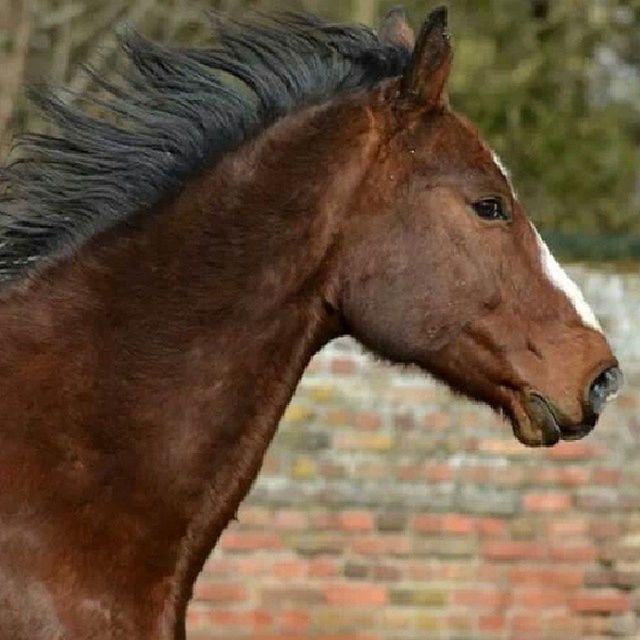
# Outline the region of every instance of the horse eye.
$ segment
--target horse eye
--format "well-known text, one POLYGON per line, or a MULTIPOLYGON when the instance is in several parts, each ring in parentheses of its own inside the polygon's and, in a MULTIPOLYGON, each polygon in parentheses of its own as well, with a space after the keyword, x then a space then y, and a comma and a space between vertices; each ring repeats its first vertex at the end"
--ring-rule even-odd
POLYGON ((474 210, 478 216, 486 220, 508 220, 509 218, 504 208, 504 205, 501 199, 496 197, 489 197, 491 198, 486 198, 472 204, 474 210))

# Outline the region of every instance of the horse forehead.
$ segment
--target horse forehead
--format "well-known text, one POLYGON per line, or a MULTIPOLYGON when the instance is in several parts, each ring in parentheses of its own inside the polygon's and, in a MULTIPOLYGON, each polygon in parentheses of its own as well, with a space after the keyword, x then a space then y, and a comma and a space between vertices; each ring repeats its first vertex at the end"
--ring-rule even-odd
POLYGON ((443 120, 443 131, 451 133, 452 137, 448 137, 448 142, 454 149, 456 146, 461 163, 466 166, 470 164, 483 173, 495 171, 505 180, 514 198, 518 198, 511 177, 511 173, 496 151, 490 146, 477 129, 475 125, 464 116, 452 111, 443 120))

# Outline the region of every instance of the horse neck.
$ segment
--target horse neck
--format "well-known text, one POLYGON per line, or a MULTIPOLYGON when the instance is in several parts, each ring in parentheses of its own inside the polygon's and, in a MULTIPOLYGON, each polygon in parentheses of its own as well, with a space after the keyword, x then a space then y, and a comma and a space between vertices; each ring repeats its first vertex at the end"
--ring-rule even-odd
MULTIPOLYGON (((207 555, 252 483, 276 426, 312 353, 341 330, 331 304, 336 286, 334 248, 339 235, 339 219, 365 171, 372 144, 362 144, 363 122, 352 143, 337 148, 325 124, 336 121, 322 110, 310 110, 277 125, 251 145, 194 179, 182 192, 151 215, 143 215, 85 245, 73 261, 65 261, 46 272, 30 289, 9 299, 0 318, 0 336, 8 368, 35 348, 47 355, 29 380, 12 380, 10 387, 24 389, 8 403, 7 420, 39 419, 39 448, 48 450, 46 462, 33 455, 33 465, 46 467, 45 480, 56 486, 60 500, 56 525, 69 549, 58 550, 67 557, 80 554, 92 523, 77 526, 78 511, 67 512, 64 503, 66 490, 103 513, 95 537, 101 541, 111 578, 121 572, 124 584, 161 595, 163 635, 179 634, 192 583, 207 555), (35 416, 30 397, 39 397, 47 415, 35 416), (51 457, 64 460, 72 449, 73 466, 50 464, 51 457), (59 393, 52 380, 65 380, 65 393, 59 393), (84 531, 84 539, 73 540, 73 530, 84 531), (18 318, 33 318, 26 327, 18 318)), ((75 566, 76 572, 95 584, 98 560, 94 552, 90 567, 75 566)), ((148 607, 151 617, 158 615, 158 604, 151 596, 137 607, 148 607)))

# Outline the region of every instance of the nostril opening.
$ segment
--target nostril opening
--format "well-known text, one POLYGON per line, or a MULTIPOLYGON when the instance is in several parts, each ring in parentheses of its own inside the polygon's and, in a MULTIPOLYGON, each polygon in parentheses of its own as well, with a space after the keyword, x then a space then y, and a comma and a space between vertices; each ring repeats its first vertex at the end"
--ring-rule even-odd
POLYGON ((588 397, 588 405, 592 413, 598 415, 602 410, 605 403, 619 391, 622 385, 623 377, 621 370, 616 366, 605 369, 596 377, 589 388, 588 397))
POLYGON ((600 392, 605 392, 608 387, 610 376, 609 369, 599 375, 595 380, 592 385, 591 392, 602 393, 600 392))

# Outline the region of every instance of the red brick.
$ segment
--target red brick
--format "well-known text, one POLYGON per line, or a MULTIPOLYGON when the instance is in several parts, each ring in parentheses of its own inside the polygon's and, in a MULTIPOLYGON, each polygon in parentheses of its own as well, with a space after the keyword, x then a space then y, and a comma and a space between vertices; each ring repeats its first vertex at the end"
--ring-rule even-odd
POLYGON ((482 547, 483 555, 488 558, 494 560, 524 560, 541 559, 545 557, 546 553, 546 549, 541 543, 504 540, 491 540, 485 542, 482 547))
POLYGON ((206 622, 218 626, 237 626, 242 623, 238 611, 217 609, 213 611, 208 612, 206 622))
POLYGON ((341 605, 376 606, 387 604, 388 599, 387 590, 383 586, 372 584, 340 584, 326 587, 324 591, 325 599, 328 604, 341 605))
POLYGON ((576 466, 558 467, 543 466, 533 471, 531 478, 531 482, 535 484, 556 486, 561 485, 573 487, 587 485, 589 478, 589 471, 585 468, 576 466))
POLYGON ((270 550, 282 548, 283 544, 281 537, 278 534, 266 532, 247 532, 229 531, 221 537, 219 545, 222 549, 229 551, 251 551, 265 549, 270 550))
POLYGON ((202 627, 206 626, 209 622, 209 610, 203 610, 199 609, 196 602, 192 602, 188 609, 186 619, 188 627, 202 627))
POLYGON ((322 531, 335 530, 339 530, 339 514, 331 512, 313 512, 310 516, 310 528, 314 530, 322 531))
POLYGON ((370 411, 363 411, 357 413, 355 417, 355 426, 359 429, 367 431, 374 431, 380 428, 382 421, 380 415, 370 411))
POLYGON ((410 553, 412 548, 411 541, 407 538, 396 536, 379 536, 375 537, 359 537, 351 542, 350 549, 357 554, 378 556, 383 555, 406 555, 410 553))
POLYGON ((266 635, 264 634, 252 634, 251 640, 308 640, 308 637, 305 635, 291 635, 287 633, 271 633, 266 635))
POLYGON ((357 366, 353 359, 342 357, 333 357, 330 363, 330 371, 335 374, 342 375, 351 375, 355 373, 357 369, 357 366))
POLYGON ((345 478, 348 474, 346 469, 343 464, 335 464, 328 461, 321 461, 318 467, 319 473, 322 477, 332 479, 341 478, 345 478))
POLYGON ((589 441, 561 441, 557 444, 546 451, 546 455, 553 460, 579 460, 594 458, 599 455, 601 448, 589 441))
POLYGON ((298 560, 291 560, 287 561, 282 561, 274 563, 272 569, 272 573, 275 577, 288 579, 304 577, 307 573, 308 568, 306 562, 298 560))
POLYGON ((619 469, 609 468, 601 468, 594 470, 592 479, 594 484, 609 486, 614 486, 619 484, 622 475, 619 469))
MULTIPOLYGON (((381 640, 380 636, 374 636, 370 634, 347 634, 327 635, 317 636, 317 640, 381 640)), ((281 640, 291 640, 287 638, 281 640)), ((309 640, 307 637, 303 640, 309 640)))
POLYGON ((414 581, 465 581, 475 580, 478 576, 478 569, 467 561, 461 561, 457 562, 437 560, 437 561, 414 560, 408 562, 406 566, 407 579, 414 581))
POLYGON ((508 531, 508 526, 505 520, 494 518, 483 518, 479 520, 478 527, 479 534, 482 536, 493 537, 498 537, 506 535, 508 531))
POLYGON ((428 403, 434 401, 435 392, 433 388, 430 388, 423 385, 406 386, 392 386, 385 392, 391 402, 412 403, 428 403))
POLYGON ((297 609, 281 612, 277 617, 277 626, 287 631, 305 631, 310 627, 311 619, 309 612, 297 609))
POLYGON ((452 423, 452 418, 449 412, 445 411, 433 411, 435 412, 430 412, 425 415, 423 421, 423 426, 428 429, 439 430, 448 429, 452 423))
POLYGON ((457 417, 457 420, 460 425, 464 427, 476 428, 478 424, 482 422, 483 418, 483 410, 478 408, 478 405, 473 405, 470 407, 460 412, 457 417))
POLYGON ((571 497, 568 493, 548 492, 541 493, 537 492, 531 492, 524 495, 523 500, 523 506, 527 511, 538 512, 552 512, 565 511, 571 509, 571 497))
POLYGON ((622 613, 631 610, 631 604, 629 596, 626 594, 611 590, 592 591, 584 590, 571 599, 570 605, 573 610, 580 613, 622 613))
POLYGON ((460 469, 460 478, 466 482, 477 483, 488 483, 494 471, 489 467, 472 465, 474 466, 465 466, 460 469))
POLYGON ((498 632, 503 631, 506 627, 506 621, 504 616, 500 615, 481 615, 478 619, 478 626, 480 631, 485 632, 498 632))
POLYGON ((266 558, 250 555, 246 557, 238 557, 235 563, 234 572, 242 576, 260 576, 267 575, 271 570, 271 564, 266 558))
POLYGON ((419 533, 439 533, 442 529, 442 517, 429 514, 421 514, 414 517, 412 521, 412 528, 419 533))
POLYGON ((261 593, 261 604, 270 607, 281 607, 284 605, 303 606, 307 607, 324 603, 324 595, 321 586, 315 587, 300 584, 290 583, 287 587, 279 586, 265 586, 270 584, 266 583, 262 588, 261 593))
POLYGON ((525 469, 520 467, 515 464, 511 464, 508 468, 507 472, 497 469, 493 469, 490 478, 490 484, 494 484, 500 487, 519 487, 525 483, 527 476, 525 469))
POLYGON ((583 517, 573 518, 561 519, 555 519, 549 522, 547 526, 548 535, 553 539, 556 536, 568 537, 571 536, 584 536, 588 531, 589 524, 587 519, 583 517))
POLYGON ((329 424, 333 426, 340 425, 346 425, 351 423, 352 419, 352 414, 348 411, 344 409, 340 408, 335 408, 328 411, 326 415, 326 418, 329 424))
POLYGON ((502 584, 506 576, 506 566, 501 563, 485 562, 478 565, 475 570, 475 574, 478 580, 492 584, 502 584))
POLYGON ((305 530, 308 526, 308 520, 307 516, 304 512, 293 510, 283 510, 275 513, 270 525, 277 529, 288 530, 305 530))
POLYGON ((426 467, 425 472, 425 480, 430 483, 449 482, 455 478, 455 469, 446 464, 433 464, 426 467))
POLYGON ((451 514, 442 516, 442 528, 446 533, 459 534, 469 534, 476 531, 477 523, 475 519, 471 517, 462 515, 451 514))
POLYGON ((270 625, 273 621, 273 617, 271 613, 265 610, 255 609, 257 610, 250 611, 244 614, 247 622, 247 625, 253 628, 270 625))
POLYGON ((251 505, 242 505, 238 511, 237 518, 239 526, 246 527, 264 527, 269 526, 272 518, 270 510, 264 507, 260 507, 251 505))
POLYGON ((582 568, 566 566, 554 568, 542 568, 534 566, 524 566, 520 565, 509 569, 507 577, 512 584, 540 585, 544 586, 553 585, 568 587, 576 587, 583 584, 586 571, 582 568))
POLYGON ((621 532, 621 527, 619 522, 616 522, 609 519, 603 519, 600 518, 596 519, 592 519, 589 523, 589 532, 592 537, 599 540, 614 538, 618 537, 621 532))
POLYGON ((479 444, 479 451, 495 455, 501 455, 517 457, 524 457, 530 455, 530 451, 512 437, 508 439, 494 439, 484 438, 479 444))
POLYGON ((194 598, 201 600, 207 600, 213 602, 233 602, 244 601, 247 597, 247 593, 244 587, 238 584, 222 583, 212 583, 205 580, 201 580, 196 583, 194 591, 194 598))
POLYGON ((335 559, 321 558, 318 558, 310 560, 308 571, 310 577, 317 578, 335 577, 341 573, 341 563, 335 559))
POLYGON ((407 482, 416 481, 422 479, 424 471, 423 465, 415 464, 403 464, 395 468, 395 475, 396 479, 402 482, 407 482))
POLYGON ((475 609, 498 609, 504 606, 507 598, 506 593, 498 589, 490 587, 480 587, 471 589, 462 589, 454 592, 453 597, 454 604, 475 609))
POLYGON ((235 626, 233 627, 247 626, 247 618, 240 611, 232 609, 223 609, 217 608, 206 613, 206 625, 228 627, 235 626))
POLYGON ((333 439, 334 448, 338 450, 353 451, 388 451, 394 448, 394 439, 392 435, 382 432, 377 433, 371 432, 355 432, 338 431, 335 435, 333 439))
POLYGON ((207 613, 207 623, 211 625, 227 627, 231 626, 255 629, 271 625, 273 618, 269 612, 261 610, 250 611, 228 610, 222 610, 218 609, 207 613))
POLYGON ((203 573, 214 576, 228 576, 233 574, 233 563, 231 560, 217 556, 212 556, 209 557, 204 566, 203 573))
POLYGON ((562 589, 554 588, 554 584, 547 584, 537 587, 522 588, 515 590, 512 594, 512 604, 523 609, 546 610, 561 607, 567 604, 568 596, 568 592, 562 589))
POLYGON ((516 614, 511 619, 511 630, 519 634, 531 632, 539 632, 541 629, 541 618, 539 615, 527 614, 516 614))
POLYGON ((353 532, 368 532, 374 530, 374 516, 372 513, 365 511, 345 511, 339 514, 338 519, 339 525, 342 530, 353 532))
POLYGON ((563 485, 575 487, 587 485, 589 480, 589 475, 588 470, 582 467, 575 467, 563 467, 559 470, 558 479, 558 483, 563 485))
POLYGON ((598 557, 598 552, 596 547, 590 542, 582 542, 584 543, 567 544, 565 545, 555 544, 550 545, 549 553, 552 559, 564 562, 590 562, 594 560, 598 557))

